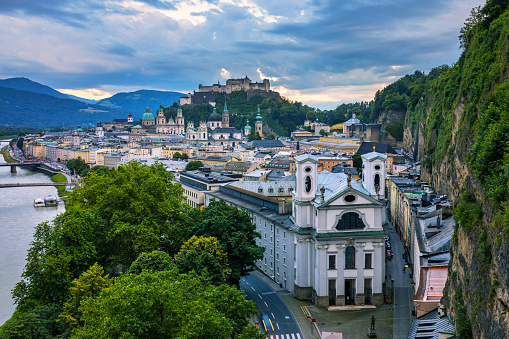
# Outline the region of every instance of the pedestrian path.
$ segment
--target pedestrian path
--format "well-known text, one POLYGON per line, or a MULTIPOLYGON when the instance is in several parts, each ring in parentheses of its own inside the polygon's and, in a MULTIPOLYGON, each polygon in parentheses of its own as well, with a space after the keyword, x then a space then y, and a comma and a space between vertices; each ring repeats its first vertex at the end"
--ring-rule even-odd
POLYGON ((272 339, 301 339, 301 337, 299 333, 293 333, 291 334, 287 334, 271 335, 267 338, 272 339))

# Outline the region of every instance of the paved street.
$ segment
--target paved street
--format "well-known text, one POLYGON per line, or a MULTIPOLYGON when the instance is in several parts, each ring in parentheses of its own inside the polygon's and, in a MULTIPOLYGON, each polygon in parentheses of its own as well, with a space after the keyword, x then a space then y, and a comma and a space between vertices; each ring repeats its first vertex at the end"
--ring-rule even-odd
MULTIPOLYGON (((390 275, 394 281, 393 291, 394 293, 394 309, 393 332, 393 338, 406 338, 408 334, 413 318, 411 315, 411 311, 413 306, 413 293, 410 276, 410 270, 408 267, 404 273, 403 269, 405 262, 403 258, 404 249, 400 239, 393 226, 391 225, 388 232, 394 256, 392 260, 387 262, 387 275, 390 275)), ((389 281, 389 288, 391 284, 389 281)))
POLYGON ((271 324, 266 324, 268 331, 269 339, 299 339, 303 338, 299 327, 292 313, 274 290, 255 274, 251 273, 250 275, 241 279, 240 284, 240 288, 246 292, 248 299, 255 301, 257 310, 261 313, 257 320, 259 325, 263 329, 262 317, 261 314, 265 313, 270 319, 271 324))

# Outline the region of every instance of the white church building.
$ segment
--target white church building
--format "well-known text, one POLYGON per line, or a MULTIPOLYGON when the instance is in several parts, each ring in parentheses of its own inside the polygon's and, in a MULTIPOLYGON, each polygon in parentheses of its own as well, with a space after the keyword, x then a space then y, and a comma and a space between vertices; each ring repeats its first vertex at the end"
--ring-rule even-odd
POLYGON ((205 196, 205 206, 213 199, 222 199, 248 212, 262 237, 256 243, 266 249, 264 258, 256 263, 257 268, 294 294, 297 299, 310 300, 321 308, 333 305, 383 305, 383 284, 385 277, 385 205, 379 201, 385 198, 385 155, 374 152, 362 155, 363 165, 363 180, 359 184, 343 173, 318 172, 318 158, 308 153, 295 157, 296 167, 295 189, 291 192, 292 198, 291 205, 260 195, 251 195, 244 191, 237 190, 231 185, 222 186, 219 191, 207 192, 205 196))

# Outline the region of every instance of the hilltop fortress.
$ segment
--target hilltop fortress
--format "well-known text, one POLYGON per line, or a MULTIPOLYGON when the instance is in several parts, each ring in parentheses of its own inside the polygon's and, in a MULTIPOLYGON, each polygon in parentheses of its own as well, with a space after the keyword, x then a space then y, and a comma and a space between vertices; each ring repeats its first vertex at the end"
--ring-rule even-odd
POLYGON ((215 99, 219 93, 224 93, 229 94, 233 92, 244 90, 247 94, 247 100, 254 96, 258 95, 265 98, 280 97, 280 93, 270 90, 270 83, 268 79, 264 79, 261 83, 255 82, 254 83, 246 76, 245 78, 235 79, 229 79, 226 81, 226 85, 221 85, 219 82, 210 86, 204 86, 200 83, 198 92, 194 91, 185 97, 181 97, 179 101, 181 106, 193 106, 199 104, 215 103, 215 99))

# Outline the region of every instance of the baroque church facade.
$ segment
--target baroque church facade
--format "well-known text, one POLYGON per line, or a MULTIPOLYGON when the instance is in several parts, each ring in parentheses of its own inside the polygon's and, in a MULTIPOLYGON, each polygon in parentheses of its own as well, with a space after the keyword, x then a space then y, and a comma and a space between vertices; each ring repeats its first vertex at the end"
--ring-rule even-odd
POLYGON ((241 140, 243 134, 234 127, 229 127, 229 114, 226 103, 222 115, 219 115, 215 107, 212 114, 208 118, 207 122, 203 121, 200 122, 198 127, 194 127, 193 123, 189 121, 186 132, 186 139, 191 141, 208 142, 212 144, 215 143, 219 143, 225 145, 237 145, 241 140))
POLYGON ((295 253, 296 272, 293 292, 297 298, 312 300, 317 306, 342 305, 383 305, 383 284, 385 277, 385 232, 383 226, 385 222, 385 205, 378 200, 385 198, 385 155, 373 152, 362 156, 364 172, 362 183, 358 183, 352 180, 350 175, 325 171, 317 173, 318 159, 308 154, 295 157, 296 163, 296 188, 293 194, 293 209, 291 218, 298 232, 295 233, 295 253))
POLYGON ((183 137, 185 134, 185 125, 184 118, 182 114, 182 109, 179 107, 175 118, 171 117, 167 121, 164 113, 164 109, 161 104, 157 112, 157 118, 151 112, 149 107, 147 107, 146 112, 142 115, 141 120, 141 125, 137 125, 131 128, 132 133, 152 133, 169 135, 183 137))

